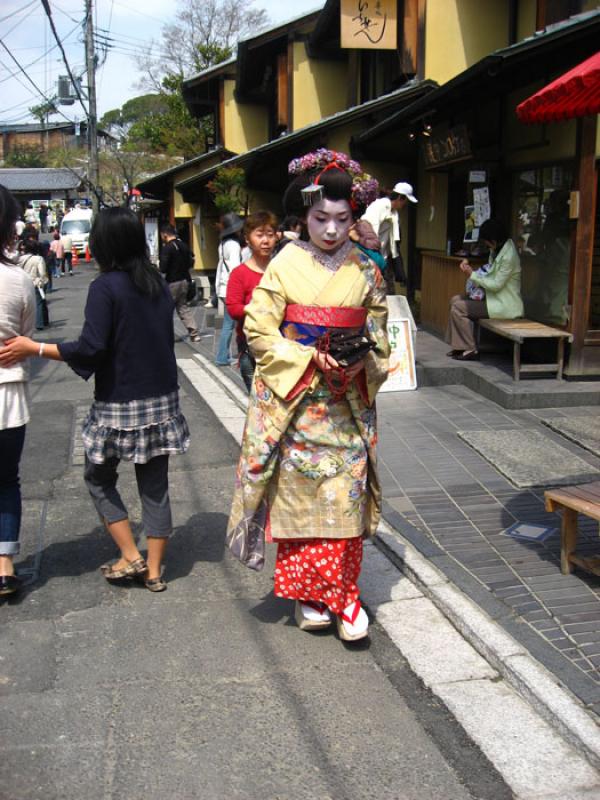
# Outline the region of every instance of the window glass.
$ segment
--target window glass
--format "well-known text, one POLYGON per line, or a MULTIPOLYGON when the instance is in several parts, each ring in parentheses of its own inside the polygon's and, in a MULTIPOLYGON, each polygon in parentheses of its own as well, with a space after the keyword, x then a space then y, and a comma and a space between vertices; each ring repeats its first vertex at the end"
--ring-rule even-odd
POLYGON ((550 324, 567 325, 569 314, 568 295, 570 252, 569 195, 572 182, 571 167, 553 166, 522 171, 517 174, 515 243, 520 254, 522 270, 522 294, 526 317, 550 324))

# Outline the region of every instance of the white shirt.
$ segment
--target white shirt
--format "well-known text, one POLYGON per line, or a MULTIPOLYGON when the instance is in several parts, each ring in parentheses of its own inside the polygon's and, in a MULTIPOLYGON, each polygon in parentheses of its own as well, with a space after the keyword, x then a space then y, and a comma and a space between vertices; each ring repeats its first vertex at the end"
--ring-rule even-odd
POLYGON ((218 250, 219 259, 217 269, 215 286, 217 295, 220 299, 225 299, 229 277, 233 269, 243 263, 245 259, 250 257, 248 248, 242 249, 238 241, 234 239, 227 239, 220 243, 218 250))
MULTIPOLYGON (((36 301, 33 283, 26 273, 17 265, 8 265, 0 263, 0 342, 4 341, 18 335, 31 336, 34 329, 36 301)), ((29 419, 26 382, 28 378, 27 362, 22 362, 10 367, 0 367, 0 430, 24 425, 29 419)))
POLYGON ((374 201, 367 208, 362 218, 370 223, 379 239, 381 244, 381 251, 383 256, 395 258, 398 254, 396 243, 401 237, 399 216, 398 212, 392 209, 390 199, 385 197, 374 201))

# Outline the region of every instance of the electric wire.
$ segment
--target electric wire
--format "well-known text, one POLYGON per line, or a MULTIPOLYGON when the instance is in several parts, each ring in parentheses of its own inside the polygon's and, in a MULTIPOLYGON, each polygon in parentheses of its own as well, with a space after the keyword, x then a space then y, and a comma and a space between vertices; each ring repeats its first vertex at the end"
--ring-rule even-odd
POLYGON ((74 77, 67 59, 65 51, 55 26, 50 7, 49 0, 40 0, 48 18, 54 36, 61 52, 67 72, 78 99, 83 109, 87 119, 89 120, 89 111, 83 99, 77 82, 74 77))
POLYGON ((30 7, 36 4, 37 0, 30 0, 26 5, 12 12, 4 17, 0 18, 0 23, 5 21, 16 16, 26 10, 30 7))
MULTIPOLYGON (((45 94, 29 76, 14 56, 3 40, 0 38, 0 46, 3 47, 11 59, 23 74, 25 77, 34 88, 36 92, 46 103, 50 104, 54 103, 53 99, 49 98, 45 94)), ((59 108, 56 112, 64 117, 67 121, 72 122, 59 108)))
MULTIPOLYGON (((59 46, 55 44, 50 47, 41 55, 22 67, 27 70, 48 55, 59 46)), ((16 75, 18 71, 12 73, 4 78, 0 79, 0 85, 16 75)), ((69 37, 75 32, 79 26, 79 24, 74 28, 64 37, 65 43, 69 37)))

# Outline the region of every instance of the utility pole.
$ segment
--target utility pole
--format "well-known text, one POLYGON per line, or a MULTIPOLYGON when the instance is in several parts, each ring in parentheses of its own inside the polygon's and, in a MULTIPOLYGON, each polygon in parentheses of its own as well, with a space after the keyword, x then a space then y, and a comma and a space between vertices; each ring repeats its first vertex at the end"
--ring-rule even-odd
POLYGON ((99 211, 99 205, 98 189, 99 183, 98 148, 97 125, 96 90, 96 62, 93 33, 93 10, 92 6, 93 0, 85 0, 86 17, 85 24, 85 44, 88 92, 88 141, 89 163, 89 179, 92 186, 92 207, 95 215, 99 211))

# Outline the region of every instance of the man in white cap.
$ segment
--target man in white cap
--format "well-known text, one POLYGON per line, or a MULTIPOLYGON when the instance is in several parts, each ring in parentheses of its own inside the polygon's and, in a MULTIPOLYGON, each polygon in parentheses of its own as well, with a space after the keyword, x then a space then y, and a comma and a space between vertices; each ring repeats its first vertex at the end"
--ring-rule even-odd
POLYGON ((382 255, 386 258, 387 264, 384 273, 388 294, 395 294, 395 279, 402 283, 406 282, 400 250, 401 233, 399 211, 405 207, 408 202, 417 203, 417 199, 414 195, 412 185, 406 182, 398 182, 388 196, 377 199, 369 205, 362 218, 370 223, 380 242, 382 255))

